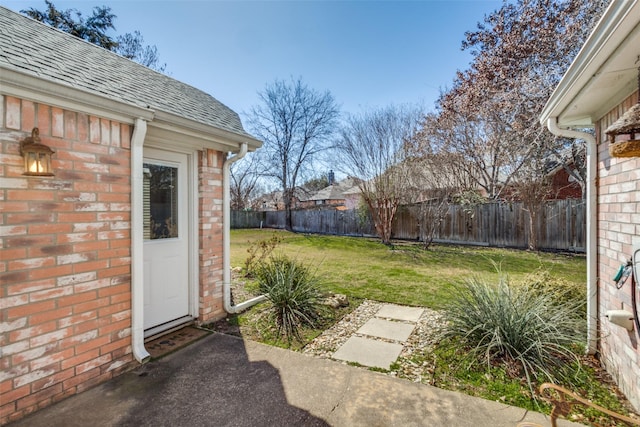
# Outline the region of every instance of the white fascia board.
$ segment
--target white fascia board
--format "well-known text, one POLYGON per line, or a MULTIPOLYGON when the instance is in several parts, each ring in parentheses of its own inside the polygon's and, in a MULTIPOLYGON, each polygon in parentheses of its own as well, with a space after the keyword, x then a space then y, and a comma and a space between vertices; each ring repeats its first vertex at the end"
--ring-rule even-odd
MULTIPOLYGON (((155 119, 152 125, 155 130, 162 130, 166 132, 175 133, 189 137, 195 141, 200 141, 198 146, 193 147, 197 149, 208 148, 219 150, 222 147, 227 147, 226 151, 238 152, 243 143, 247 143, 249 151, 254 151, 262 146, 262 142, 253 137, 228 131, 212 126, 204 124, 169 113, 162 111, 157 111, 155 115, 155 119)), ((177 144, 181 141, 175 141, 177 144)))
POLYGON ((149 123, 148 129, 145 141, 145 146, 160 148, 165 150, 188 153, 205 149, 210 149, 223 152, 234 152, 239 150, 239 145, 228 141, 217 141, 195 132, 168 124, 155 121, 149 123))
MULTIPOLYGON (((545 125, 549 117, 556 117, 561 118, 570 104, 580 97, 587 96, 589 92, 585 90, 602 71, 608 60, 619 48, 624 41, 637 27, 640 14, 640 5, 639 0, 613 0, 590 35, 547 102, 540 116, 540 124, 545 125)), ((597 118, 592 114, 573 119, 573 124, 580 126, 591 126, 597 118)), ((566 125, 564 122, 559 125, 566 125)))
POLYGON ((133 124, 136 118, 140 118, 149 121, 153 120, 154 112, 150 109, 115 100, 111 98, 96 95, 92 93, 31 75, 23 73, 4 67, 0 67, 0 94, 11 96, 68 110, 75 111, 128 124, 133 124))

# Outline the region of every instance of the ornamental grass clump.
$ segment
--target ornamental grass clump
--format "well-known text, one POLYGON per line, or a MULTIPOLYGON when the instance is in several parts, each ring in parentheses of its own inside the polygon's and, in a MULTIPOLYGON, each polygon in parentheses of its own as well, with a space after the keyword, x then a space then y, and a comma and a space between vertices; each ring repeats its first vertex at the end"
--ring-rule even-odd
POLYGON ((533 396, 533 381, 542 379, 554 382, 564 380, 562 367, 578 358, 574 352, 577 344, 583 341, 585 322, 581 315, 581 301, 558 301, 554 296, 541 293, 524 283, 517 286, 510 286, 506 278, 501 278, 497 285, 476 278, 468 281, 459 287, 448 310, 448 323, 443 336, 463 345, 474 361, 483 361, 488 367, 503 366, 508 374, 514 377, 524 375, 533 396))
POLYGON ((259 264, 255 271, 261 292, 265 295, 268 301, 266 312, 276 325, 278 336, 285 336, 290 343, 293 338, 301 340, 300 330, 304 326, 315 327, 317 323, 322 317, 324 305, 322 305, 322 295, 317 278, 309 267, 296 260, 290 258, 285 255, 274 255, 267 260, 259 264))
POLYGON ((580 310, 578 314, 583 317, 586 317, 587 289, 584 283, 579 283, 571 282, 560 277, 552 275, 550 271, 540 268, 525 276, 521 281, 522 285, 527 286, 532 293, 546 295, 550 297, 557 303, 573 305, 577 305, 580 310))

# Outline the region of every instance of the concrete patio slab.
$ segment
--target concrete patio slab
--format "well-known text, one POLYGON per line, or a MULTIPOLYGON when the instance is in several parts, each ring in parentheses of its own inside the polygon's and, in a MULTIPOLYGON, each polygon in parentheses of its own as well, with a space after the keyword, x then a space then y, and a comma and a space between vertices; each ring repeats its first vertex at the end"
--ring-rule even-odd
POLYGON ((359 337, 350 337, 334 354, 332 358, 350 362, 355 362, 368 367, 376 367, 384 369, 389 369, 391 364, 396 361, 402 350, 402 345, 398 344, 390 343, 359 337))
POLYGON ((397 320, 417 322, 420 318, 424 311, 422 308, 401 306, 389 304, 384 304, 376 314, 377 318, 378 317, 388 318, 397 320))
POLYGON ((363 325, 357 332, 357 333, 370 336, 383 338, 401 342, 407 341, 416 325, 399 322, 376 318, 372 318, 363 325))
MULTIPOLYGON (((390 377, 383 374, 226 335, 214 333, 166 357, 149 363, 75 396, 70 397, 14 423, 10 427, 68 427, 211 426, 282 426, 355 427, 388 426, 511 427, 526 421, 549 426, 549 418, 539 413, 483 399, 390 377)), ((562 420, 558 426, 579 426, 562 420)))

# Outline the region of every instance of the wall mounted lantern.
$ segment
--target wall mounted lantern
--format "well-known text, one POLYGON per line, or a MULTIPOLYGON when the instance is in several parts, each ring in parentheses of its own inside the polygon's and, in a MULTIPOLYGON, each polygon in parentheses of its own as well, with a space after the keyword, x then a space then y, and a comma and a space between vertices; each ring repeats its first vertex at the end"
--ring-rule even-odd
POLYGON ((53 150, 40 142, 39 133, 39 129, 34 127, 30 137, 25 138, 20 145, 20 152, 24 159, 24 171, 23 175, 34 176, 53 176, 51 164, 51 156, 54 152, 53 150))
MULTIPOLYGON (((631 108, 618 120, 606 129, 605 133, 608 135, 610 144, 609 149, 611 157, 640 157, 640 97, 637 103, 631 108)), ((640 91, 640 67, 638 70, 638 86, 640 91)))

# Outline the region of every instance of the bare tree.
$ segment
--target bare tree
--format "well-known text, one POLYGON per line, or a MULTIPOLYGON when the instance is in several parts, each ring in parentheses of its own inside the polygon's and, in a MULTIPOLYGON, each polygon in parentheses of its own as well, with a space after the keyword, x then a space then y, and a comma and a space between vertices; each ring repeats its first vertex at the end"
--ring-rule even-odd
POLYGON ((376 231, 384 244, 389 244, 391 239, 392 226, 399 204, 405 200, 406 191, 410 183, 411 168, 407 162, 408 158, 407 146, 417 133, 423 113, 417 107, 401 106, 403 107, 392 106, 367 112, 363 114, 350 116, 341 130, 341 137, 336 147, 343 157, 342 166, 347 175, 356 176, 362 179, 358 184, 363 199, 371 213, 376 231))
POLYGON ((491 167, 484 162, 482 152, 491 151, 490 147, 482 146, 479 128, 472 120, 464 120, 460 117, 459 123, 445 122, 452 117, 444 117, 445 114, 428 113, 423 120, 420 131, 415 139, 412 149, 412 156, 422 163, 421 168, 417 168, 417 173, 426 174, 422 181, 429 183, 429 188, 436 189, 449 189, 451 195, 455 197, 459 194, 482 190, 487 194, 491 194, 497 186, 501 163, 506 163, 506 159, 499 159, 499 152, 493 156, 495 165, 491 167), (461 143, 465 139, 469 144, 461 143))
POLYGON ((536 230, 536 225, 541 211, 545 202, 552 194, 552 184, 548 174, 548 163, 543 155, 539 156, 533 156, 529 161, 526 167, 523 167, 514 177, 509 188, 507 198, 522 202, 523 208, 528 214, 528 235, 529 233, 528 246, 529 250, 538 250, 538 238, 536 230))
POLYGON ((238 210, 243 210, 252 207, 252 200, 256 198, 261 191, 260 180, 263 168, 260 156, 260 152, 253 152, 247 154, 244 158, 239 161, 232 164, 230 171, 230 203, 231 209, 238 210))
MULTIPOLYGON (((451 203, 464 191, 465 187, 459 177, 455 160, 447 153, 431 153, 420 150, 407 162, 411 168, 410 184, 405 191, 405 195, 409 212, 416 221, 419 229, 419 238, 425 250, 429 248, 448 214, 451 203)), ((425 146, 420 143, 417 148, 425 146)))
POLYGON ((314 157, 330 146, 330 139, 336 128, 339 110, 330 92, 318 92, 310 88, 299 79, 288 82, 277 80, 267 85, 264 91, 259 94, 261 104, 253 107, 250 114, 249 125, 254 134, 264 141, 262 150, 265 157, 266 175, 276 180, 281 185, 286 215, 286 228, 292 230, 291 214, 293 195, 299 179, 303 179, 306 168, 311 168, 314 157))
POLYGON ((490 198, 498 199, 523 166, 527 165, 533 157, 553 151, 555 145, 562 143, 539 124, 538 117, 549 96, 606 5, 607 1, 597 0, 519 0, 512 2, 505 2, 502 7, 486 17, 476 30, 467 33, 462 48, 470 50, 474 57, 469 69, 458 73, 450 90, 440 96, 439 103, 439 124, 446 149, 461 154, 469 174, 490 198))
POLYGON ((509 187, 505 198, 522 202, 523 208, 528 214, 528 250, 538 250, 538 237, 536 231, 536 225, 546 201, 555 197, 553 181, 550 173, 560 165, 581 185, 582 194, 583 198, 585 194, 584 185, 585 181, 584 177, 586 164, 586 153, 580 142, 576 143, 572 142, 561 152, 556 151, 562 146, 561 142, 550 146, 549 151, 539 148, 534 150, 535 155, 531 156, 526 165, 519 170, 514 176, 509 187))
POLYGON ((441 190, 433 190, 429 192, 429 198, 424 198, 413 204, 408 205, 408 210, 411 216, 416 220, 418 228, 419 241, 422 242, 422 248, 426 250, 430 247, 440 229, 441 225, 448 213, 451 199, 450 194, 446 189, 441 190))
POLYGON ((461 108, 451 106, 451 100, 443 101, 444 106, 439 118, 439 125, 443 142, 439 152, 441 156, 455 161, 459 176, 463 180, 472 183, 473 188, 480 190, 491 199, 499 199, 502 191, 509 183, 512 177, 526 162, 531 153, 531 145, 522 141, 526 137, 521 134, 513 135, 508 125, 502 121, 497 112, 490 110, 489 106, 482 107, 482 111, 465 111, 461 108))
POLYGON ((409 158, 406 163, 411 166, 411 183, 405 192, 408 199, 409 212, 417 222, 419 230, 419 237, 424 249, 428 249, 433 241, 449 211, 450 204, 460 199, 461 195, 471 192, 476 187, 463 156, 459 153, 446 151, 448 144, 438 126, 438 116, 433 113, 428 113, 423 120, 420 131, 407 147, 409 158))

